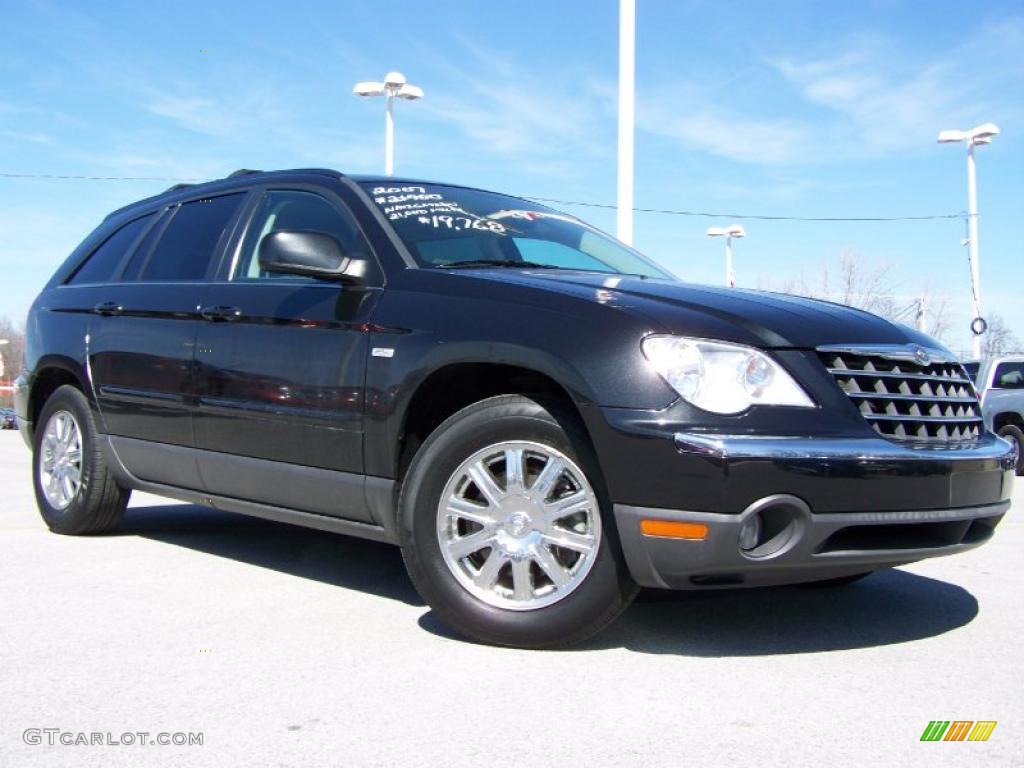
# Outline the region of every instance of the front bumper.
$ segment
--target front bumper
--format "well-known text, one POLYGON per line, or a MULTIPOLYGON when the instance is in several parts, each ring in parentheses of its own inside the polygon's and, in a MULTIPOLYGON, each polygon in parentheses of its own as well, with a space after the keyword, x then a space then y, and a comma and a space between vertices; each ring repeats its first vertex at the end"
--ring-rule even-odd
POLYGON ((987 541, 1009 506, 1008 500, 984 507, 880 513, 815 514, 795 497, 778 496, 767 499, 765 504, 778 504, 793 512, 786 529, 777 533, 781 538, 763 554, 747 554, 739 547, 740 531, 747 519, 757 511, 754 506, 739 516, 614 505, 614 510, 623 550, 632 576, 641 586, 678 589, 777 585, 836 578, 972 549, 987 541), (640 525, 642 520, 660 520, 706 525, 707 534, 704 540, 689 540, 643 535, 640 525))
MULTIPOLYGON (((642 586, 683 589, 722 586, 761 586, 835 578, 967 550, 987 541, 1009 506, 1017 448, 991 434, 968 448, 918 448, 881 439, 808 439, 677 433, 673 439, 677 460, 689 469, 680 479, 715 478, 722 486, 739 485, 735 493, 723 493, 723 498, 739 498, 755 487, 759 495, 739 510, 707 511, 615 503, 614 510, 621 543, 631 574, 642 586), (643 533, 642 520, 690 524, 687 530, 704 531, 703 537, 677 538, 643 533), (755 547, 740 548, 741 530, 757 515, 761 531, 755 547), (907 508, 916 493, 920 506, 907 508), (697 463, 704 471, 691 471, 697 463)), ((685 498, 685 483, 680 484, 679 498, 685 498)))

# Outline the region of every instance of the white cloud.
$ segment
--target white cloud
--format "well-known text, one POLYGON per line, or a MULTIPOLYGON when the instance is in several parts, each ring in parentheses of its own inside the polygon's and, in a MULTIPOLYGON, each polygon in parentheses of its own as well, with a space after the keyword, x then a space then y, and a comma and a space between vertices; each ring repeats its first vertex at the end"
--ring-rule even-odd
POLYGON ((755 75, 735 78, 730 87, 665 79, 639 91, 638 128, 678 142, 683 148, 750 164, 785 165, 828 162, 829 158, 874 156, 914 148, 924 151, 943 127, 968 127, 984 121, 1011 122, 1024 116, 1018 96, 1024 76, 1024 18, 1012 17, 965 34, 962 43, 946 50, 912 51, 898 39, 875 37, 822 42, 823 53, 804 53, 772 57, 765 64, 779 81, 772 85, 772 101, 762 98, 755 75))
POLYGON ((229 117, 225 117, 222 109, 212 100, 196 96, 188 97, 161 95, 147 107, 150 112, 173 120, 186 128, 202 133, 218 136, 222 136, 231 132, 234 124, 229 117))
POLYGON ((436 50, 423 52, 445 76, 449 85, 445 91, 431 92, 415 108, 423 111, 431 120, 454 128, 471 143, 468 148, 475 151, 516 157, 520 167, 529 170, 562 174, 573 172, 570 157, 610 155, 613 150, 607 103, 608 86, 579 72, 554 74, 533 70, 512 57, 490 50, 480 49, 469 40, 461 40, 464 51, 450 58, 440 56, 436 50))
POLYGON ((43 145, 51 145, 54 143, 51 137, 40 132, 29 132, 4 130, 0 132, 0 137, 6 138, 15 141, 43 145))
POLYGON ((751 118, 727 109, 708 104, 705 98, 695 97, 687 100, 672 99, 673 104, 686 103, 687 107, 683 109, 664 105, 658 97, 641 103, 637 125, 647 132, 679 141, 687 148, 742 162, 765 164, 783 164, 792 162, 802 154, 808 138, 808 128, 794 121, 782 118, 751 118))
POLYGON ((840 139, 852 152, 883 153, 929 145, 941 128, 970 126, 985 121, 1011 120, 1021 115, 1019 99, 1006 99, 1008 93, 1018 93, 1024 72, 1020 51, 1024 42, 1024 20, 1012 17, 999 24, 982 27, 956 47, 931 53, 928 57, 915 60, 892 39, 859 40, 836 55, 805 58, 780 58, 771 63, 808 101, 829 111, 834 119, 828 140, 840 139))

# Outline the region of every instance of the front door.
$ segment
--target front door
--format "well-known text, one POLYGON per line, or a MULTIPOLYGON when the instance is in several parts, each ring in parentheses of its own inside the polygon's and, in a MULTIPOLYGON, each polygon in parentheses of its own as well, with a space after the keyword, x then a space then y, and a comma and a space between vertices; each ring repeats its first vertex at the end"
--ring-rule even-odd
POLYGON ((308 189, 265 190, 233 258, 208 291, 197 338, 196 363, 199 401, 195 422, 196 447, 200 450, 200 467, 208 490, 214 494, 369 522, 362 490, 363 391, 368 350, 368 324, 381 289, 372 284, 356 286, 261 271, 256 253, 262 237, 277 230, 305 230, 331 233, 349 253, 370 254, 354 220, 340 200, 308 189))

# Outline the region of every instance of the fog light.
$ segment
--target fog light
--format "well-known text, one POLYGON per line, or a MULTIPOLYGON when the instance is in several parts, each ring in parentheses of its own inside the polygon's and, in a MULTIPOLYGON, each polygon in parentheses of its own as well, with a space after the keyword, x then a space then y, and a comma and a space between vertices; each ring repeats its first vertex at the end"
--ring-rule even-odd
POLYGON ((761 539, 762 527, 761 515, 759 513, 750 515, 742 525, 739 534, 739 546, 742 551, 751 551, 757 546, 761 539))

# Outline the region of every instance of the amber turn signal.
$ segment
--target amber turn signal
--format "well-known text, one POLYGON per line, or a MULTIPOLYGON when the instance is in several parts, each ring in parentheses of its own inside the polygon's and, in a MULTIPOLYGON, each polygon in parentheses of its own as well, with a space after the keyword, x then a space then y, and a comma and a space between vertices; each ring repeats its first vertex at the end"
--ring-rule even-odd
POLYGON ((708 531, 707 525, 699 523, 692 523, 645 519, 639 524, 643 535, 693 540, 702 540, 706 539, 708 531))

